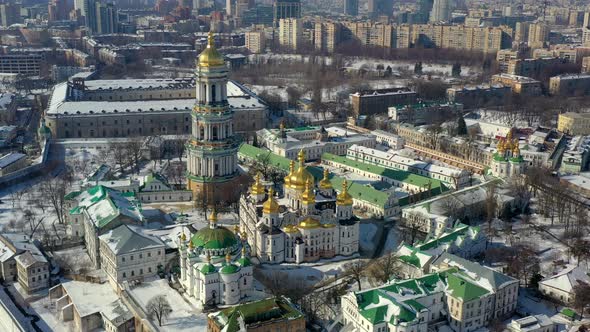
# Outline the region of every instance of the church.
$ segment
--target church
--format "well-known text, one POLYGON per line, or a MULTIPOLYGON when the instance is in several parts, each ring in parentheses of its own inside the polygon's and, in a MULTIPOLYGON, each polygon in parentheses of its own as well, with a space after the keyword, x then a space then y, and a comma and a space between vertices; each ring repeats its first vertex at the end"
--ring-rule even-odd
POLYGON ((180 282, 188 295, 197 299, 204 305, 231 305, 236 304, 249 295, 253 288, 253 267, 247 253, 246 244, 240 241, 238 228, 234 233, 225 227, 217 225, 218 218, 214 209, 209 218, 209 227, 201 229, 189 238, 183 233, 179 239, 178 245, 180 257, 180 282))
POLYGON ((510 177, 516 175, 522 175, 525 171, 526 163, 520 152, 518 138, 512 139, 512 128, 505 138, 499 140, 497 147, 497 151, 494 155, 490 167, 491 174, 498 177, 510 177))
POLYGON ((295 168, 295 161, 291 160, 289 173, 285 178, 281 197, 276 196, 273 187, 267 189, 262 183, 260 175, 256 175, 256 180, 248 192, 241 197, 239 217, 241 228, 251 249, 251 255, 256 257, 262 263, 302 263, 332 258, 339 255, 349 256, 359 252, 359 220, 352 214, 353 198, 348 192, 348 185, 345 180, 339 194, 332 186, 327 169, 324 169, 323 179, 317 183, 305 165, 305 154, 301 150, 298 155, 298 166, 295 168))

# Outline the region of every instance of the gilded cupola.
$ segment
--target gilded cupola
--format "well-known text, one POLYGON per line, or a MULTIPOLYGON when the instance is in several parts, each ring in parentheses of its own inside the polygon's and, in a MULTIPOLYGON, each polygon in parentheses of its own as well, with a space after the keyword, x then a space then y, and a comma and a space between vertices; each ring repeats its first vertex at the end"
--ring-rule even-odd
POLYGON ((258 173, 255 178, 255 181, 251 188, 251 195, 260 195, 265 194, 265 187, 262 185, 261 181, 261 177, 259 173, 258 173))
POLYGON ((305 165, 305 154, 302 149, 298 154, 298 167, 289 178, 289 187, 293 189, 300 190, 300 191, 304 190, 307 182, 309 180, 313 181, 314 179, 307 169, 305 165))
POLYGON ((302 195, 302 203, 307 205, 311 204, 315 204, 315 194, 313 190, 313 183, 309 178, 306 183, 305 190, 302 195))
POLYGON ((323 173, 323 177, 321 181, 319 183, 319 188, 324 190, 333 189, 332 184, 329 179, 329 172, 327 168, 324 168, 323 173))
POLYGON ((199 56, 199 66, 201 67, 224 66, 225 64, 224 59, 222 54, 218 52, 214 44, 214 37, 212 32, 210 31, 208 35, 208 43, 206 48, 199 56))
POLYGON ((346 178, 342 183, 342 190, 337 196, 337 205, 344 206, 352 205, 353 201, 352 197, 348 192, 348 184, 346 178))
POLYGON ((279 205, 277 201, 275 200, 274 196, 274 192, 273 188, 270 188, 268 194, 268 198, 263 204, 263 213, 267 214, 271 214, 278 213, 279 211, 279 205))

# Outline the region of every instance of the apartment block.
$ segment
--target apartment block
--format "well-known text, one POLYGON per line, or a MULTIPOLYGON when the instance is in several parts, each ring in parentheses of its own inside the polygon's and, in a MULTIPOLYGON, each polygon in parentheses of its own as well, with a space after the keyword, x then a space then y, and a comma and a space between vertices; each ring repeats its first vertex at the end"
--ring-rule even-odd
POLYGON ((263 31, 251 31, 245 33, 245 47, 252 53, 263 53, 265 49, 265 35, 263 31))
POLYGON ((301 43, 303 39, 303 31, 302 22, 300 19, 292 18, 287 18, 279 20, 279 42, 282 47, 285 47, 293 50, 297 50, 301 43))
POLYGON ((316 50, 323 52, 333 52, 337 45, 340 40, 340 36, 341 26, 339 23, 329 22, 316 22, 314 26, 314 44, 316 50))
POLYGON ((550 78, 549 85, 549 90, 550 94, 554 95, 565 96, 577 96, 588 95, 590 92, 590 74, 566 74, 562 75, 556 76, 550 78))
POLYGON ((558 125, 557 127, 558 131, 572 135, 590 135, 590 113, 579 113, 567 112, 559 115, 558 120, 558 125))
POLYGON ((492 75, 491 82, 497 84, 501 84, 505 86, 509 86, 514 94, 525 96, 540 96, 542 92, 541 82, 537 80, 528 77, 515 75, 505 74, 492 75))
POLYGON ((495 85, 466 86, 454 87, 447 89, 447 100, 450 102, 463 104, 465 109, 488 106, 494 106, 505 105, 509 100, 512 94, 512 89, 506 86, 497 84, 495 85))

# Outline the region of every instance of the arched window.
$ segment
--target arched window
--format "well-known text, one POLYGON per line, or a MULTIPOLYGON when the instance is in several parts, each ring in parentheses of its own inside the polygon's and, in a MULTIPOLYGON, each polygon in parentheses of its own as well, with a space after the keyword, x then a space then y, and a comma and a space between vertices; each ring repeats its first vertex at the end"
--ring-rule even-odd
POLYGON ((204 127, 201 125, 199 129, 199 137, 200 139, 204 139, 204 127))
POLYGON ((212 84, 214 85, 211 85, 211 102, 214 103, 216 102, 216 85, 212 84))
POLYGON ((212 136, 213 140, 216 140, 218 137, 218 130, 216 126, 213 126, 212 129, 212 136))

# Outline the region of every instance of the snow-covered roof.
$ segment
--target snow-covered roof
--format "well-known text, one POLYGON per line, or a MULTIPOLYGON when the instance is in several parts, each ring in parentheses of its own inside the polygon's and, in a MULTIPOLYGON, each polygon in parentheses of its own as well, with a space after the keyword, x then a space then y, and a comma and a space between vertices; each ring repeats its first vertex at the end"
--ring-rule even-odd
POLYGON ((26 155, 21 153, 10 153, 0 157, 0 169, 8 166, 24 158, 26 158, 26 155))
POLYGON ((15 260, 21 265, 26 268, 38 262, 45 263, 47 263, 47 259, 42 255, 40 251, 33 252, 31 251, 27 251, 22 254, 15 257, 15 260))
POLYGON ((508 329, 514 332, 521 332, 538 331, 554 324, 550 318, 544 314, 529 316, 514 320, 508 325, 508 329))
MULTIPOLYGON (((69 88, 67 81, 54 86, 47 111, 47 115, 75 115, 144 112, 189 112, 195 105, 195 98, 156 100, 124 100, 112 101, 94 100, 72 101, 67 99, 69 88)), ((161 80, 95 80, 85 81, 85 86, 92 91, 107 90, 117 91, 118 89, 125 90, 133 90, 155 88, 167 89, 178 88, 190 89, 195 84, 185 80, 178 82, 171 80, 161 80)), ((257 108, 266 108, 265 104, 255 94, 236 82, 228 81, 227 86, 228 105, 235 111, 257 108)))
POLYGON ((153 248, 164 247, 164 243, 156 237, 148 235, 142 233, 141 229, 133 228, 126 225, 122 225, 115 228, 100 236, 99 237, 100 240, 107 244, 111 251, 116 255, 129 253, 153 248))
POLYGON ((76 281, 69 281, 61 284, 70 298, 81 318, 97 313, 102 312, 105 308, 105 303, 112 303, 118 300, 118 297, 109 283, 105 283, 101 284, 76 281))
POLYGON ((570 266, 561 272, 553 276, 547 278, 539 282, 539 284, 548 287, 554 288, 568 293, 572 293, 574 288, 581 283, 586 283, 590 284, 590 277, 586 271, 585 272, 583 268, 575 266, 570 266))
POLYGON ((1 93, 0 96, 0 109, 4 109, 8 107, 13 101, 15 97, 15 95, 11 93, 1 93))

